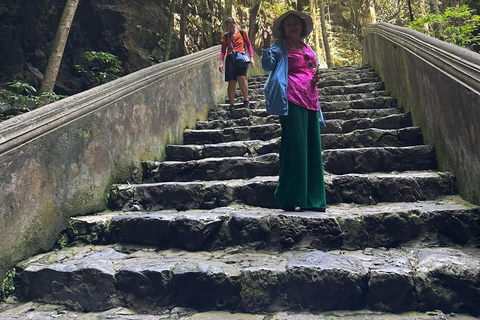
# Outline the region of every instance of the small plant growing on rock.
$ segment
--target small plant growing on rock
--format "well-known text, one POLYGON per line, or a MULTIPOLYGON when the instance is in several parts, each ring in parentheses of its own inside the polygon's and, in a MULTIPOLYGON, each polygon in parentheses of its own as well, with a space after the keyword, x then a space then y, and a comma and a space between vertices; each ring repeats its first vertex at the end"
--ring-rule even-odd
POLYGON ((58 95, 54 92, 45 92, 38 96, 37 91, 32 85, 19 81, 15 81, 8 84, 8 89, 4 89, 0 90, 0 102, 4 102, 10 107, 0 113, 0 121, 8 119, 46 104, 60 100, 67 96, 58 95))
POLYGON ((15 275, 15 268, 10 268, 7 272, 3 281, 1 285, 0 297, 0 301, 4 301, 7 297, 14 293, 15 289, 14 281, 15 275))
POLYGON ((107 52, 95 51, 87 51, 80 56, 85 60, 84 64, 75 65, 76 72, 82 73, 86 75, 88 81, 94 84, 103 84, 118 78, 118 76, 123 70, 121 66, 121 62, 116 55, 107 52))

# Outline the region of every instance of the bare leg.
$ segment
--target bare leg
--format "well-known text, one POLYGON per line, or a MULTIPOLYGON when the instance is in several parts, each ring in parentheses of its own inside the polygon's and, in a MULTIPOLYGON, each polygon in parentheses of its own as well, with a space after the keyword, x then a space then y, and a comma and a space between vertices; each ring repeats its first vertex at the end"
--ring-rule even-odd
POLYGON ((244 98, 244 101, 246 101, 249 99, 248 96, 248 84, 245 76, 239 76, 238 78, 237 76, 238 85, 239 83, 239 88, 244 98))
POLYGON ((235 93, 236 85, 237 81, 235 80, 230 80, 228 83, 228 96, 230 105, 234 105, 235 99, 235 93))

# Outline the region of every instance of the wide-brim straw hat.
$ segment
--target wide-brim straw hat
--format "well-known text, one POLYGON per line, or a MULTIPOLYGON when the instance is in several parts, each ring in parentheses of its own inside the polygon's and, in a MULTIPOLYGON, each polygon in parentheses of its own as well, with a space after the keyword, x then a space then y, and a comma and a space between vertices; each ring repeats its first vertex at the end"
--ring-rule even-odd
POLYGON ((290 15, 295 15, 299 17, 305 21, 306 29, 306 34, 300 37, 301 40, 305 39, 313 30, 313 21, 310 15, 307 14, 299 11, 294 10, 290 10, 284 13, 276 19, 275 20, 272 27, 272 32, 274 36, 278 39, 280 39, 280 30, 279 30, 282 20, 283 20, 290 15))

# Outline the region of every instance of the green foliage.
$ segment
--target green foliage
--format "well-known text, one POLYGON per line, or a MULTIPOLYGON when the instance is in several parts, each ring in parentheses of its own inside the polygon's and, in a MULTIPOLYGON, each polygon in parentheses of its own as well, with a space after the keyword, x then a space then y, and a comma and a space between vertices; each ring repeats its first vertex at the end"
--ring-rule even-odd
POLYGON ((0 293, 0 301, 4 301, 7 297, 14 293, 15 289, 14 280, 16 272, 15 273, 15 268, 10 268, 12 269, 8 270, 2 283, 0 293))
POLYGON ((8 104, 12 107, 21 106, 26 107, 31 103, 35 104, 40 103, 39 97, 35 95, 37 91, 34 87, 28 84, 18 81, 10 82, 8 86, 11 89, 2 89, 0 92, 0 99, 8 104))
POLYGON ((84 53, 80 56, 86 60, 84 64, 75 65, 75 69, 80 73, 84 73, 89 81, 94 83, 101 84, 106 83, 115 79, 119 77, 118 76, 123 70, 121 66, 122 62, 118 58, 117 56, 107 52, 95 51, 88 51, 84 53))
POLYGON ((8 83, 8 89, 4 89, 0 90, 0 100, 10 105, 11 109, 0 115, 0 121, 8 119, 15 116, 29 111, 38 107, 64 98, 66 96, 58 95, 53 92, 46 92, 41 94, 40 96, 36 95, 37 91, 34 87, 29 84, 18 81, 8 83))
POLYGON ((408 25, 409 28, 419 31, 428 35, 464 48, 472 49, 473 46, 480 45, 480 35, 475 33, 480 29, 480 16, 473 14, 475 10, 471 10, 467 5, 456 8, 451 7, 446 9, 444 13, 439 15, 429 14, 416 20, 408 25))

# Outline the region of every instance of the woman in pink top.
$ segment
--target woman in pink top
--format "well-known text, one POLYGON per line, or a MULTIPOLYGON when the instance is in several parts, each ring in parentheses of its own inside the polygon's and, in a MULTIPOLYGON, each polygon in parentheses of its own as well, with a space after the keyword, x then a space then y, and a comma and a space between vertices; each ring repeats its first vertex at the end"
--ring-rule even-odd
POLYGON ((240 52, 247 50, 251 58, 251 65, 254 66, 253 50, 246 30, 238 29, 233 18, 229 17, 225 21, 225 25, 228 31, 223 36, 221 42, 222 43, 219 68, 220 73, 224 71, 223 61, 226 53, 225 68, 225 81, 228 82, 228 95, 230 107, 230 111, 234 109, 234 102, 236 85, 238 81, 240 91, 242 92, 244 98, 243 103, 243 107, 249 108, 248 88, 248 84, 246 80, 246 76, 248 67, 238 67, 233 64, 233 50, 240 52))
POLYGON ((298 206, 301 210, 318 211, 325 211, 326 205, 325 187, 321 149, 320 127, 325 125, 319 106, 317 84, 321 76, 317 67, 316 56, 312 49, 302 41, 313 29, 313 23, 311 17, 301 12, 289 10, 274 21, 272 33, 278 40, 270 47, 271 38, 270 29, 263 29, 264 47, 262 51, 262 67, 271 73, 264 87, 265 92, 267 111, 272 114, 280 115, 280 121, 282 128, 279 168, 279 178, 274 196, 275 204, 287 211, 294 211, 298 206))

